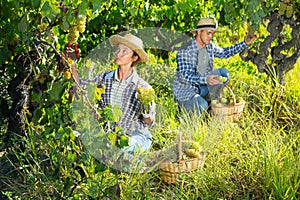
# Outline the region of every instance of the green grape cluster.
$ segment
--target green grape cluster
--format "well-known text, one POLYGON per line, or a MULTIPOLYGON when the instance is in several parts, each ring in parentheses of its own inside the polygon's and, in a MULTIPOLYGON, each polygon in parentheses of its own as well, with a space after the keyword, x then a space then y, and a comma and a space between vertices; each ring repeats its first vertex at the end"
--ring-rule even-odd
POLYGON ((221 84, 227 81, 227 78, 222 76, 217 76, 217 78, 216 79, 220 81, 220 85, 221 84))
POLYGON ((76 43, 77 39, 78 41, 79 35, 80 34, 76 26, 75 27, 74 25, 70 27, 69 32, 68 39, 68 43, 72 44, 75 43, 76 43))
MULTIPOLYGON (((231 105, 235 102, 234 101, 232 97, 227 98, 223 97, 221 98, 212 100, 211 103, 212 106, 217 107, 221 107, 225 105, 231 105)), ((244 100, 242 97, 238 97, 237 99, 236 97, 236 103, 240 103, 245 101, 244 100)))
POLYGON ((79 18, 77 18, 76 22, 77 20, 77 30, 81 33, 83 33, 85 31, 86 25, 86 16, 79 18))
POLYGON ((194 141, 193 140, 190 144, 191 148, 195 149, 200 152, 202 151, 202 147, 201 146, 198 142, 194 141))
POLYGON ((199 157, 200 153, 200 152, 195 149, 185 149, 184 151, 187 157, 190 158, 195 158, 199 157))
POLYGON ((47 23, 42 23, 38 25, 37 28, 42 32, 43 32, 47 29, 48 25, 47 23))
POLYGON ((86 16, 79 18, 77 16, 75 24, 71 25, 69 29, 66 31, 69 31, 68 39, 68 43, 72 44, 77 42, 77 41, 81 32, 82 34, 85 30, 86 26, 86 16))
POLYGON ((201 146, 198 142, 194 141, 191 141, 189 144, 188 148, 185 148, 184 151, 183 159, 195 158, 199 157, 202 151, 202 147, 201 146))
POLYGON ((154 96, 154 90, 152 88, 148 88, 138 87, 137 90, 138 94, 137 92, 137 97, 141 104, 142 104, 146 107, 152 103, 154 96))

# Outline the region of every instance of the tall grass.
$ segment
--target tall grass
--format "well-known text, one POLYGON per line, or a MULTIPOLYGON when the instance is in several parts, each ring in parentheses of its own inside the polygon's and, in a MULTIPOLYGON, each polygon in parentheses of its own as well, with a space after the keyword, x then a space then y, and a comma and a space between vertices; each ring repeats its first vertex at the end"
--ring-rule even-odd
MULTIPOLYGON (((151 129, 154 142, 150 153, 155 154, 158 150, 167 149, 176 145, 176 139, 179 132, 183 133, 184 139, 199 141, 207 154, 204 165, 200 170, 187 174, 182 174, 175 184, 167 184, 162 181, 157 170, 149 171, 145 173, 122 173, 108 168, 96 160, 82 146, 68 140, 65 144, 60 141, 49 142, 42 139, 42 132, 30 127, 29 134, 24 138, 14 138, 22 142, 23 147, 15 146, 13 150, 15 158, 10 160, 15 169, 1 178, 9 189, 2 192, 10 199, 118 199, 260 199, 300 199, 300 137, 299 110, 300 98, 298 81, 300 77, 300 66, 299 61, 294 69, 286 75, 286 87, 272 87, 270 79, 263 74, 258 73, 252 63, 244 63, 234 57, 227 63, 232 76, 229 83, 235 94, 244 98, 247 103, 241 120, 236 123, 226 123, 215 119, 208 113, 201 116, 190 115, 179 110, 170 90, 171 81, 159 83, 159 75, 166 76, 174 73, 174 62, 170 61, 170 68, 160 63, 154 63, 150 71, 155 74, 155 88, 158 92, 157 100, 157 117, 155 126, 151 129), (60 166, 56 166, 54 161, 61 159, 60 166), (59 168, 61 173, 56 173, 59 168)), ((170 152, 176 161, 176 152, 170 152)))

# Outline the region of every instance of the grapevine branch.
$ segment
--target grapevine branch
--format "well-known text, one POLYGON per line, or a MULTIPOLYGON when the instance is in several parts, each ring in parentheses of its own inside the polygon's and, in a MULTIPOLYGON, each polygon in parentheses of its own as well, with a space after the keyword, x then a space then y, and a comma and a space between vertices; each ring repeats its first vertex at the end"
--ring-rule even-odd
MULTIPOLYGON (((94 113, 97 120, 100 121, 101 117, 102 118, 98 112, 94 107, 90 101, 85 90, 82 88, 80 84, 74 76, 75 76, 72 71, 73 70, 70 70, 72 76, 73 79, 77 87, 80 91, 82 95, 83 99, 87 104, 88 106, 92 111, 94 113)), ((49 44, 49 43, 43 40, 40 40, 40 43, 47 46, 51 48, 58 57, 63 60, 63 61, 67 66, 69 69, 73 66, 77 66, 74 64, 70 64, 64 56, 55 48, 53 44, 49 44)))
POLYGON ((299 34, 300 30, 300 16, 295 15, 297 19, 293 18, 288 19, 282 16, 278 12, 274 12, 265 19, 269 21, 267 28, 269 35, 261 44, 259 48, 254 51, 251 49, 247 49, 240 54, 241 58, 246 61, 251 60, 258 68, 259 72, 264 72, 274 77, 274 71, 280 84, 283 85, 284 83, 284 74, 293 68, 296 62, 300 55, 300 38, 299 34), (292 29, 292 39, 285 42, 282 34, 283 28, 285 24, 289 25, 292 29), (291 49, 293 49, 293 54, 289 56, 283 52, 291 49), (278 40, 278 45, 273 47, 272 46, 272 42, 278 40), (268 63, 269 55, 271 56, 272 61, 268 63))
MULTIPOLYGON (((86 102, 87 103, 89 108, 92 109, 93 113, 94 113, 96 118, 98 121, 102 118, 98 112, 94 107, 90 101, 85 90, 82 88, 75 75, 72 70, 70 70, 72 77, 77 87, 79 88, 83 98, 86 102)), ((72 66, 68 66, 71 68, 77 66, 74 64, 70 65, 72 66)), ((67 63, 69 64, 68 61, 67 63)))

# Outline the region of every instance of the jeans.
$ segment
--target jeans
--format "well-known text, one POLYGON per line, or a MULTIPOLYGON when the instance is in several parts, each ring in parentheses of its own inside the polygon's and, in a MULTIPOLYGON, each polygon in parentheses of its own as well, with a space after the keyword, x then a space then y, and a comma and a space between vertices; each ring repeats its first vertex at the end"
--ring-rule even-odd
POLYGON ((129 139, 129 145, 126 149, 127 152, 132 153, 138 152, 141 151, 146 151, 150 149, 152 142, 152 138, 150 133, 148 129, 143 129, 141 130, 136 130, 132 132, 132 134, 129 139))
POLYGON ((187 111, 198 112, 201 114, 206 110, 207 110, 209 106, 208 101, 215 99, 219 96, 220 90, 228 83, 230 76, 229 71, 225 68, 220 68, 213 70, 211 74, 226 77, 227 79, 224 83, 212 86, 204 85, 200 85, 200 94, 197 94, 189 100, 185 101, 178 101, 179 105, 185 108, 187 111))

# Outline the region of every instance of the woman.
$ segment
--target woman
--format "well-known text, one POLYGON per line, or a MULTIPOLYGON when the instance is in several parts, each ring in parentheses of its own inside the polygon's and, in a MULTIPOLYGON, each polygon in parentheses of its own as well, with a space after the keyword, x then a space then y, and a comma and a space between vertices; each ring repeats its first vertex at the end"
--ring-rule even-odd
POLYGON ((150 149, 152 141, 152 137, 149 129, 153 124, 155 120, 155 105, 154 101, 146 108, 141 103, 137 97, 137 88, 150 88, 152 89, 150 85, 140 77, 134 69, 138 62, 146 62, 148 59, 147 53, 143 50, 143 43, 141 39, 131 34, 127 34, 124 36, 114 35, 109 38, 110 43, 115 49, 115 64, 119 67, 115 70, 111 71, 105 71, 97 75, 91 80, 84 80, 79 78, 75 68, 72 68, 72 73, 75 79, 80 82, 80 84, 85 85, 89 82, 95 82, 98 87, 105 88, 105 92, 102 95, 99 104, 102 109, 109 105, 113 106, 119 106, 122 111, 122 115, 117 125, 123 129, 125 133, 129 138, 128 147, 124 148, 125 151, 131 154, 135 153, 137 151, 145 151, 150 149))

